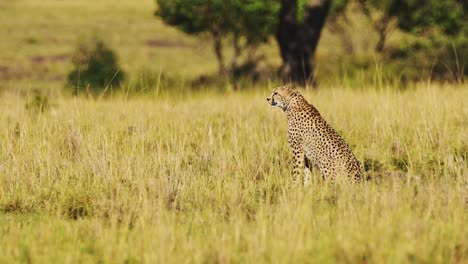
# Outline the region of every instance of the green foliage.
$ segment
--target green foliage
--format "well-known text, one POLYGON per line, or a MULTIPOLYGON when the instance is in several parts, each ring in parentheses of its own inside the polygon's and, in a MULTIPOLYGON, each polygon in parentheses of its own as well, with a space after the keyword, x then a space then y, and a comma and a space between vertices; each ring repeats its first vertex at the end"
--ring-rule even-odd
POLYGON ((468 38, 461 36, 456 38, 428 39, 421 39, 411 43, 403 43, 398 47, 389 49, 386 53, 384 57, 387 67, 394 68, 393 74, 401 72, 402 76, 406 79, 415 81, 423 79, 429 79, 449 81, 461 81, 468 76, 468 38))
MULTIPOLYGON (((339 15, 344 13, 348 4, 351 1, 347 0, 331 0, 331 7, 329 12, 329 16, 331 17, 339 15)), ((309 0, 298 0, 298 12, 298 21, 301 22, 303 21, 306 7, 312 2, 309 0)))
POLYGON ((234 13, 232 15, 234 32, 245 36, 249 42, 254 43, 265 42, 271 34, 275 33, 277 21, 277 14, 280 6, 274 2, 266 0, 254 1, 240 0, 233 1, 233 8, 231 9, 234 13))
POLYGON ((156 0, 159 7, 155 14, 160 17, 168 24, 176 27, 189 34, 196 34, 206 32, 225 35, 234 34, 245 37, 249 43, 257 43, 265 41, 276 30, 277 13, 279 9, 279 4, 268 0, 253 1, 243 0, 156 0))
POLYGON ((125 75, 121 68, 119 67, 117 57, 114 51, 107 46, 103 41, 98 40, 88 43, 84 42, 80 43, 73 57, 72 63, 73 61, 74 69, 68 74, 68 83, 73 89, 74 94, 78 93, 81 90, 88 90, 96 92, 106 89, 110 86, 114 87, 118 87, 124 79, 125 75))
POLYGON ((459 32, 463 25, 465 19, 466 23, 466 16, 459 1, 453 0, 427 0, 422 3, 419 1, 404 1, 399 5, 395 7, 392 11, 399 19, 399 27, 404 30, 412 32, 419 32, 429 27, 440 27, 445 33, 453 35, 459 32))
POLYGON ((305 13, 306 5, 307 7, 308 1, 306 0, 298 0, 297 3, 297 19, 299 23, 303 22, 305 13))
POLYGON ((343 14, 346 9, 347 6, 350 1, 346 0, 332 0, 332 6, 331 4, 330 14, 331 16, 336 15, 343 14))
POLYGON ((385 16, 398 18, 398 27, 403 30, 414 33, 419 33, 430 28, 439 28, 447 34, 453 35, 459 33, 468 21, 467 13, 468 11, 468 4, 462 2, 457 0, 408 0, 404 1, 398 0, 364 0, 366 3, 382 12, 385 16))

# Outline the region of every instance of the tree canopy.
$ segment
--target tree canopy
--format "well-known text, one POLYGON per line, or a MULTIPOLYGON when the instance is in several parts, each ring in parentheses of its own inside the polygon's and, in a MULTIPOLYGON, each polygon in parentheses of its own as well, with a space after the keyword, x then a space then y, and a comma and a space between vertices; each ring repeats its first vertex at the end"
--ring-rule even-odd
POLYGON ((165 23, 172 25, 189 34, 209 33, 213 38, 213 43, 220 65, 220 72, 224 70, 224 60, 222 54, 222 45, 221 40, 231 36, 234 40, 233 44, 236 51, 236 56, 240 56, 241 49, 240 44, 241 38, 245 39, 245 46, 253 46, 266 41, 275 32, 277 21, 277 14, 279 7, 278 3, 267 0, 258 0, 254 1, 248 0, 156 0, 158 8, 155 14, 163 19, 165 23))

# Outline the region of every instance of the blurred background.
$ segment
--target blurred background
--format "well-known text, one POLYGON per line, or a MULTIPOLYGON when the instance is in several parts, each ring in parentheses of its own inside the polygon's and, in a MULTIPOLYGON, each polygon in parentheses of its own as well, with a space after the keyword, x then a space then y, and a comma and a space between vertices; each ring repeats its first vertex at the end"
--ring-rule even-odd
POLYGON ((341 86, 357 87, 388 84, 403 88, 412 83, 423 81, 462 82, 468 74, 468 1, 456 0, 284 0, 121 0, 117 1, 105 0, 0 0, 0 89, 61 91, 66 93, 95 92, 123 89, 127 92, 143 93, 157 89, 180 92, 199 89, 233 90, 292 82, 306 87, 341 86))

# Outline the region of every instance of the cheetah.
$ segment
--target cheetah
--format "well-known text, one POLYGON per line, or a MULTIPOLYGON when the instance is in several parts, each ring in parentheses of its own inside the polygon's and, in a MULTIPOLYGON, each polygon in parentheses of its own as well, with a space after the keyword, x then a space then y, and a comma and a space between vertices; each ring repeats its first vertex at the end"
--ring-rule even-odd
POLYGON ((361 180, 361 167, 359 162, 354 155, 347 144, 343 139, 323 118, 315 107, 307 102, 305 98, 296 90, 288 86, 276 87, 272 94, 267 100, 271 106, 275 106, 280 108, 286 113, 288 124, 288 142, 293 155, 293 178, 296 183, 300 181, 301 169, 305 169, 305 175, 302 182, 306 185, 310 182, 311 166, 313 165, 318 168, 321 174, 324 179, 334 179, 338 176, 342 175, 346 175, 356 180, 361 180))

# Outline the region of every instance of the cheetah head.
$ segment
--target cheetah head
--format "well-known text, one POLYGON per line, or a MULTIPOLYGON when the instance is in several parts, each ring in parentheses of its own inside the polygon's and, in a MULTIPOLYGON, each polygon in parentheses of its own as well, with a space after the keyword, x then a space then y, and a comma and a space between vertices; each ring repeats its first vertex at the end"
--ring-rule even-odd
POLYGON ((274 89, 273 92, 270 97, 267 98, 267 100, 270 104, 271 106, 275 106, 281 108, 285 112, 292 98, 297 95, 297 91, 291 87, 289 86, 282 86, 274 89))

